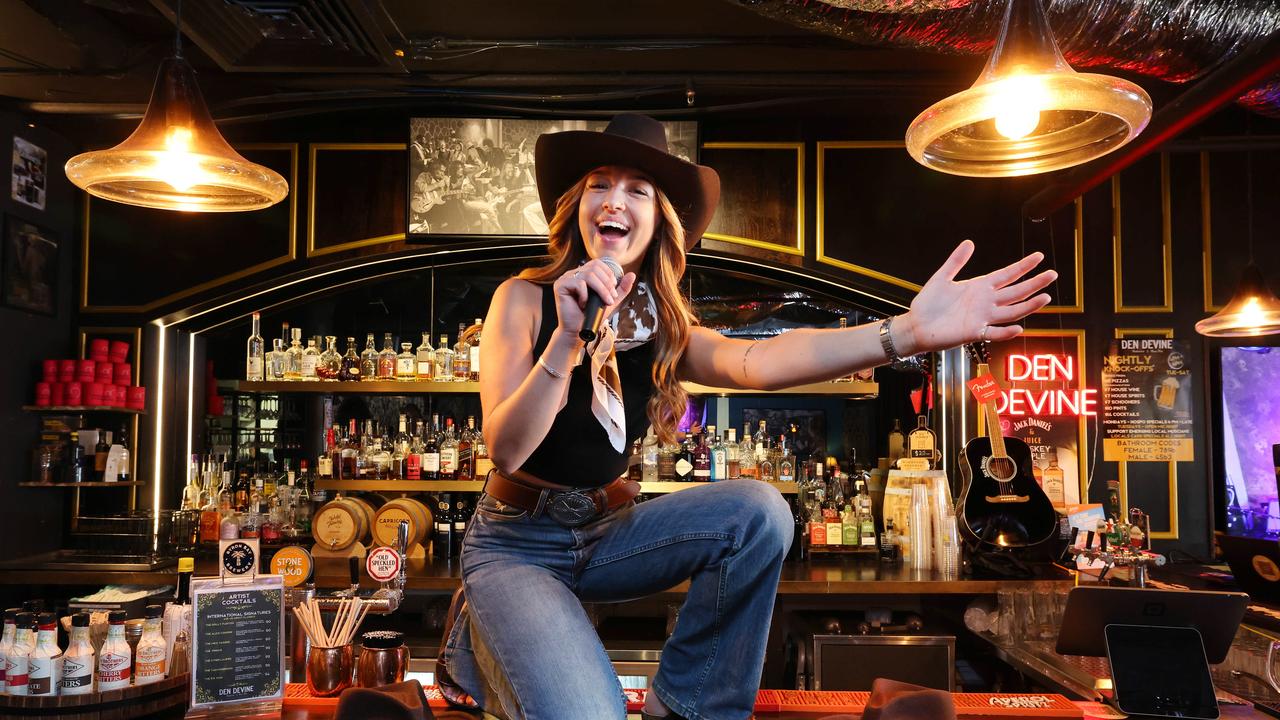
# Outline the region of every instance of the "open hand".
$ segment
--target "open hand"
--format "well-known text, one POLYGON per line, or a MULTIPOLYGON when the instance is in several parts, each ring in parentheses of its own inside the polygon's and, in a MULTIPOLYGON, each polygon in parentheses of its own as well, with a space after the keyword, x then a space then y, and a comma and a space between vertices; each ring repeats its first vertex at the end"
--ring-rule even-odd
POLYGON ((1035 252, 1014 263, 985 275, 962 281, 954 280, 975 251, 973 241, 964 240, 914 297, 909 311, 892 325, 894 340, 903 355, 942 350, 981 340, 997 342, 1012 339, 1024 330, 1015 322, 1049 304, 1050 295, 1040 292, 1058 277, 1055 271, 1047 270, 1027 279, 1021 279, 1043 260, 1043 253, 1035 252))

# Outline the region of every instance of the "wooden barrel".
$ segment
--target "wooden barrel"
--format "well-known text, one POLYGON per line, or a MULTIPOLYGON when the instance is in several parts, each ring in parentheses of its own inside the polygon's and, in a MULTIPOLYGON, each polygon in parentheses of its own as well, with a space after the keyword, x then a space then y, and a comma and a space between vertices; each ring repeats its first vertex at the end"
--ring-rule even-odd
POLYGON ((374 545, 394 547, 399 523, 403 520, 409 524, 409 544, 423 544, 433 526, 433 517, 431 511, 421 502, 412 498, 404 497, 387 502, 375 513, 372 530, 374 545))
POLYGON ((368 536, 373 517, 373 510, 368 504, 351 497, 338 497, 321 507, 314 515, 312 521, 312 535, 318 545, 329 550, 343 550, 361 541, 368 536))
POLYGON ((184 674, 146 685, 80 695, 44 696, 18 696, 0 695, 0 717, 38 716, 71 720, 123 720, 146 717, 182 717, 188 703, 190 674, 184 674))
POLYGON ((366 530, 362 538, 368 538, 372 528, 376 509, 386 502, 384 497, 374 495, 352 496, 348 495, 346 499, 357 507, 359 512, 364 516, 366 530))

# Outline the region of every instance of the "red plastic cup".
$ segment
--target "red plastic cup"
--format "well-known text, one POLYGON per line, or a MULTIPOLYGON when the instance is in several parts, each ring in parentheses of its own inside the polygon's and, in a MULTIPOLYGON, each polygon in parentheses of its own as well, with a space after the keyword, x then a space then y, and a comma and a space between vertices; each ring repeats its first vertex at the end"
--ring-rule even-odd
POLYGON ((58 361, 51 359, 42 360, 42 381, 52 383, 58 381, 58 361))
POLYGON ((37 382, 35 392, 35 406, 46 407, 50 405, 52 392, 50 383, 46 382, 37 382))
POLYGON ((114 384, 118 386, 127 386, 131 384, 132 380, 132 365, 129 363, 114 363, 114 384))
POLYGON ((106 385, 110 385, 114 383, 114 367, 112 363, 108 362, 95 362, 95 382, 101 383, 106 385))
POLYGON ((94 382, 84 384, 84 392, 83 401, 85 405, 92 406, 100 406, 104 405, 105 397, 105 388, 101 383, 94 382))
POLYGON ((145 409, 146 399, 146 386, 131 386, 127 388, 127 406, 132 409, 139 410, 145 409))
POLYGON ((89 355, 90 359, 97 361, 108 361, 109 349, 109 340, 102 338, 90 340, 89 355))
POLYGON ((130 348, 130 343, 113 339, 110 343, 110 361, 114 363, 117 362, 127 362, 130 348))
POLYGON ((83 384, 78 382, 65 383, 65 404, 68 406, 81 406, 83 403, 83 384))
POLYGON ((91 383, 96 381, 96 363, 92 360, 78 360, 76 363, 76 374, 75 378, 78 382, 87 383, 91 383))
POLYGON ((54 406, 63 406, 66 404, 65 397, 66 384, 58 382, 50 383, 51 393, 50 404, 54 406))
POLYGON ((58 382, 69 383, 77 381, 76 372, 77 365, 75 360, 58 360, 58 382))

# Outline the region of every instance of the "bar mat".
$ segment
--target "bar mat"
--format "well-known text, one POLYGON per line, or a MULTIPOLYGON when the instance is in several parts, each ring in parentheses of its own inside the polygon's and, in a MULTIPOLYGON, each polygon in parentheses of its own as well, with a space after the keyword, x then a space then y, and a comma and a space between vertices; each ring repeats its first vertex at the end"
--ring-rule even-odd
MULTIPOLYGON (((319 697, 312 694, 305 683, 286 683, 283 701, 285 707, 336 708, 340 696, 324 697, 319 697)), ((423 686, 424 694, 430 707, 444 709, 450 706, 436 686, 423 686)), ((643 703, 643 696, 639 702, 643 703)))

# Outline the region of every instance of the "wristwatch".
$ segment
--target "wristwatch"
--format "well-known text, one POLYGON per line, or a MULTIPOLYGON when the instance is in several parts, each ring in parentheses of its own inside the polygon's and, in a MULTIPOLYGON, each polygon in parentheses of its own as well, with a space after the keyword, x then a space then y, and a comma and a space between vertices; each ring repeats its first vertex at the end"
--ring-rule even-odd
POLYGON ((881 346, 885 353, 889 364, 897 363, 903 359, 899 354, 893 343, 891 335, 891 325, 894 318, 895 317, 891 316, 884 319, 879 326, 879 338, 881 346))

